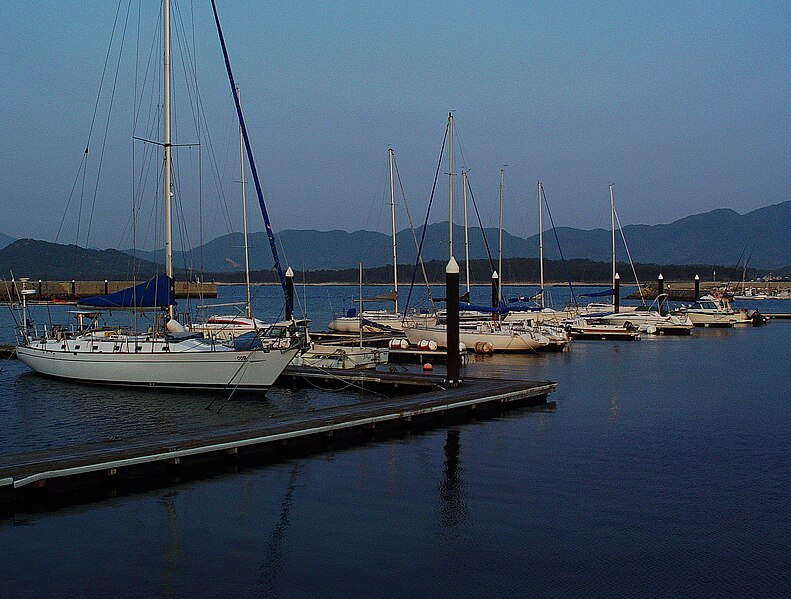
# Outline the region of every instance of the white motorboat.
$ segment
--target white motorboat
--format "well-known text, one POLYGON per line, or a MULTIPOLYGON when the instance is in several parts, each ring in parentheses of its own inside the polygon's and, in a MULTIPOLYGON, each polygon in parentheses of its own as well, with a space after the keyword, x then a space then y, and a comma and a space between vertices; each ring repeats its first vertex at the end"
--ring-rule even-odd
POLYGON ((641 332, 649 334, 682 335, 690 335, 694 326, 688 315, 682 314, 669 314, 661 309, 662 304, 666 298, 666 294, 661 294, 651 306, 639 306, 634 310, 626 313, 622 312, 599 316, 598 320, 606 324, 628 326, 628 324, 634 325, 641 332))
POLYGON ((731 327, 738 324, 751 324, 752 322, 746 310, 734 311, 728 299, 718 295, 705 295, 692 305, 680 308, 676 313, 687 316, 695 326, 706 327, 731 327))
POLYGON ((609 324, 601 322, 594 318, 579 317, 569 320, 567 328, 572 339, 578 340, 637 340, 641 338, 641 334, 635 326, 628 322, 613 324, 609 324))
POLYGON ((385 348, 361 347, 344 347, 332 345, 312 344, 309 349, 295 358, 291 364, 295 366, 307 366, 328 369, 326 368, 351 370, 372 369, 388 363, 389 355, 389 349, 385 348))

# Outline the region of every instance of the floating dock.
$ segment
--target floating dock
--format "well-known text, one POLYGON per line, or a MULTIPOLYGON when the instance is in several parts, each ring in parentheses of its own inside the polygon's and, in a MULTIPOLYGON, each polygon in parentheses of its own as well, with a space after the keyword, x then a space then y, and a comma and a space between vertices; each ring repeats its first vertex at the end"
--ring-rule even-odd
MULTIPOLYGON (((546 396, 557 388, 554 382, 470 378, 457 388, 445 388, 442 376, 411 373, 372 372, 351 374, 342 370, 331 373, 357 386, 370 389, 386 386, 410 389, 412 394, 393 397, 378 397, 347 405, 287 415, 229 426, 200 429, 169 435, 136 436, 128 439, 113 439, 70 447, 0 457, 0 513, 12 513, 20 510, 49 509, 60 505, 115 496, 119 493, 162 487, 190 478, 196 479, 218 472, 234 471, 242 464, 256 464, 319 451, 328 445, 351 444, 413 430, 425 430, 496 413, 519 406, 553 407, 546 396), (415 390, 433 390, 415 394, 415 390)), ((293 369, 289 376, 306 376, 293 369)))

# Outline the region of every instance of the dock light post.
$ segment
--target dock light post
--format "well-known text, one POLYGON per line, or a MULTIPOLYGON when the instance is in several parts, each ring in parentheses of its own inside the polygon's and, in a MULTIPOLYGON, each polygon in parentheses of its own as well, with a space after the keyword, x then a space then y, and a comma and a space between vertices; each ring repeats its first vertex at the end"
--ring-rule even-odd
POLYGON ((285 273, 287 298, 285 312, 285 320, 291 320, 293 316, 294 294, 294 285, 293 281, 294 277, 294 272, 290 266, 285 273))
POLYGON ((107 295, 108 293, 108 281, 106 278, 104 281, 104 294, 107 295))
POLYGON ((500 301, 499 278, 498 271, 494 271, 492 275, 492 289, 491 304, 493 308, 498 306, 500 301))
POLYGON ((461 382, 459 377, 460 365, 459 322, 459 266, 452 255, 446 267, 446 297, 447 317, 446 321, 447 353, 447 377, 445 382, 452 387, 458 386, 461 382))
MULTIPOLYGON (((662 274, 660 273, 658 277, 658 292, 657 297, 661 296, 664 292, 664 278, 662 274)), ((659 308, 661 312, 662 305, 663 302, 660 298, 659 303, 659 308)))
POLYGON ((700 296, 700 278, 698 274, 696 274, 694 278, 694 296, 693 301, 696 302, 699 300, 700 296))
POLYGON ((71 295, 76 296, 76 282, 73 278, 71 281, 71 295))
POLYGON ((620 275, 616 272, 614 279, 613 299, 614 309, 614 313, 619 313, 620 303, 620 275))
POLYGON ((38 281, 38 295, 41 296, 42 294, 42 281, 40 278, 38 281))

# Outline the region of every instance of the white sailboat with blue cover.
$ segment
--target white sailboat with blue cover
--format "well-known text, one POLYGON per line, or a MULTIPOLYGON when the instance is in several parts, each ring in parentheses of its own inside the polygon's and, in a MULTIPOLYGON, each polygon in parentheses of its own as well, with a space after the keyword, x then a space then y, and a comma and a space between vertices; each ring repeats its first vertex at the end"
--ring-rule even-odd
MULTIPOLYGON (((80 304, 90 308, 91 325, 75 329, 51 325, 40 330, 28 320, 26 300, 35 290, 25 288, 24 280, 20 291, 23 303, 20 342, 16 350, 18 358, 39 374, 72 381, 112 385, 176 388, 263 390, 271 386, 300 349, 300 343, 288 330, 288 326, 274 326, 245 345, 224 344, 187 330, 173 318, 175 301, 173 270, 171 220, 172 184, 171 180, 170 97, 170 15, 169 0, 164 0, 163 7, 163 147, 164 154, 163 181, 165 248, 165 273, 147 282, 113 294, 84 299, 80 304), (161 309, 163 317, 147 331, 136 332, 123 328, 98 325, 99 310, 103 308, 117 310, 161 309)), ((276 267, 285 293, 285 279, 279 262, 265 205, 216 9, 212 1, 217 29, 258 196, 276 267)))

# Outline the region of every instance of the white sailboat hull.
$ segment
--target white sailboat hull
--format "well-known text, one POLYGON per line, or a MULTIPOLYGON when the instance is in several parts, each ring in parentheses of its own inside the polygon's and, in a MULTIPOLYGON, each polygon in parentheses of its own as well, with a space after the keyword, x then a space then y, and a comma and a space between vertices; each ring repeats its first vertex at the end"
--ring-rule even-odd
POLYGON ((84 351, 68 351, 54 348, 52 342, 39 347, 35 345, 19 346, 16 351, 19 359, 37 373, 48 376, 78 382, 122 386, 137 386, 171 388, 264 390, 270 387, 297 353, 298 348, 243 351, 228 350, 218 351, 155 351, 126 352, 84 351))
MULTIPOLYGON (((531 352, 543 349, 550 345, 551 340, 543 335, 529 332, 521 332, 509 329, 501 331, 485 331, 460 329, 459 339, 466 347, 473 348, 479 343, 490 343, 494 352, 531 352)), ((443 327, 413 327, 405 330, 407 338, 411 344, 416 345, 423 341, 435 341, 439 347, 447 347, 447 329, 443 327)))
MULTIPOLYGON (((428 326, 435 324, 437 318, 432 315, 403 317, 403 315, 383 311, 363 312, 363 319, 373 324, 363 324, 363 333, 376 333, 391 329, 395 331, 404 331, 406 327, 419 325, 428 326)), ((328 328, 333 331, 347 333, 360 333, 360 317, 337 317, 330 321, 328 328)))

